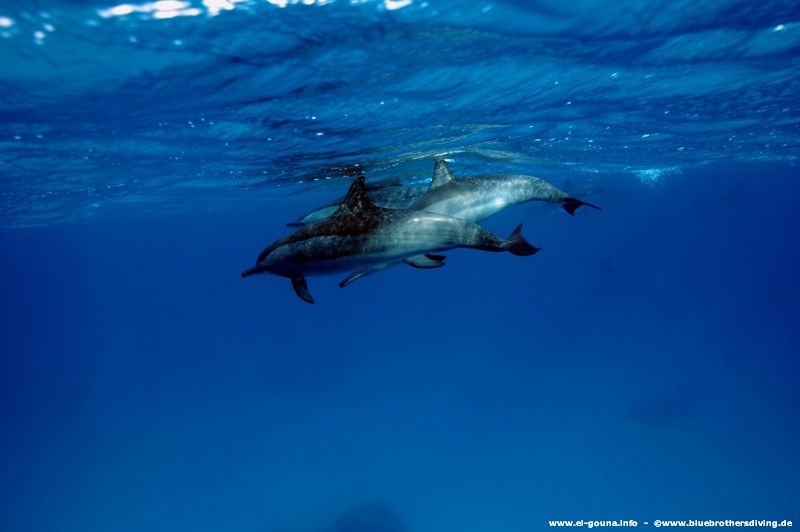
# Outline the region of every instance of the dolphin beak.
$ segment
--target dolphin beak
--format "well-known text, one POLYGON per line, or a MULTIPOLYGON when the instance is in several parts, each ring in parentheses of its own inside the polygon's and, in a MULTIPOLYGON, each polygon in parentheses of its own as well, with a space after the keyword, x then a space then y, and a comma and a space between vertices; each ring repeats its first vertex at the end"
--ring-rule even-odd
POLYGON ((254 274, 260 273, 265 270, 259 265, 257 265, 241 273, 241 277, 243 278, 254 274))

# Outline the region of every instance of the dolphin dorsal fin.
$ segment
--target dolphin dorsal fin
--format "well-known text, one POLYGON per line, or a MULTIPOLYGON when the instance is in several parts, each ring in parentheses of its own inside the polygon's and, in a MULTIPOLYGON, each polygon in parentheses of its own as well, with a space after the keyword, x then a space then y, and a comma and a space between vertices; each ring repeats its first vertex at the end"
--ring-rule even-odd
POLYGON ((359 176, 352 184, 341 204, 334 215, 359 213, 361 212, 373 210, 377 208, 369 197, 366 191, 364 176, 359 176))
POLYGON ((448 167, 444 159, 440 159, 436 161, 432 178, 430 189, 432 190, 448 183, 456 179, 454 175, 448 167))

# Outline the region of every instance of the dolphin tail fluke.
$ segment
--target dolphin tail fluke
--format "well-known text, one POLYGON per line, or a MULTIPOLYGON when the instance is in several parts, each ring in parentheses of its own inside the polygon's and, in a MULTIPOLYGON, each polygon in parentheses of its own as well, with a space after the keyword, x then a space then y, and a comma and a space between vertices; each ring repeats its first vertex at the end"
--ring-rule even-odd
POLYGON ((542 249, 530 244, 523 236, 521 231, 523 226, 520 223, 514 230, 508 239, 506 250, 515 255, 522 256, 526 256, 533 255, 542 249))
POLYGON ((576 198, 568 197, 562 201, 562 206, 566 212, 573 216, 578 207, 585 206, 583 205, 599 210, 603 210, 597 206, 587 202, 585 202, 576 198))
POLYGON ((262 269, 259 265, 257 265, 241 273, 241 277, 243 278, 254 274, 261 273, 262 269))
POLYGON ((308 289, 306 279, 302 277, 291 277, 292 286, 296 294, 303 300, 310 304, 314 304, 315 302, 308 289))

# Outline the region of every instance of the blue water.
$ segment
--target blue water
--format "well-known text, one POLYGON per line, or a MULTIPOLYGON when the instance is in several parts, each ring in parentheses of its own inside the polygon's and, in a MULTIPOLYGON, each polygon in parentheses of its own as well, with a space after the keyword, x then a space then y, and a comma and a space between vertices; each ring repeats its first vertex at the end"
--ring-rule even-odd
POLYGON ((648 529, 656 519, 800 519, 800 277, 800 166, 800 9, 788 1, 487 1, 405 0, 188 2, 116 5, 93 0, 0 2, 0 531, 107 531, 468 532, 545 530, 550 519, 635 520, 648 529), (508 209, 482 223, 504 237, 521 221, 528 239, 543 250, 531 258, 458 249, 438 271, 396 267, 339 289, 340 276, 309 279, 316 306, 298 300, 288 280, 273 276, 239 278, 265 246, 288 231, 285 223, 343 193, 356 174, 379 181, 424 182, 441 156, 458 176, 505 172, 537 175, 604 209, 567 215, 556 205, 536 203, 508 209))

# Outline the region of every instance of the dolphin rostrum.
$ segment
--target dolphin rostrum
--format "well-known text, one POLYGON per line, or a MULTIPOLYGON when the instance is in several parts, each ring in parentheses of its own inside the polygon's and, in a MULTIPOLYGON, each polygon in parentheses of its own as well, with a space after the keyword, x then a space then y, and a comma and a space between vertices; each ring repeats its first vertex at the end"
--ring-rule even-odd
POLYGON ((485 174, 463 179, 456 178, 449 169, 445 161, 440 159, 436 161, 431 184, 427 193, 408 208, 414 210, 450 215, 470 222, 477 223, 509 206, 517 205, 535 200, 559 203, 571 216, 582 204, 600 210, 599 207, 570 196, 546 181, 533 176, 513 174, 485 174))
POLYGON ((289 278, 297 295, 307 303, 315 303, 307 287, 306 276, 355 270, 339 285, 343 286, 365 275, 401 262, 420 268, 434 268, 444 266, 444 257, 433 253, 461 247, 497 252, 505 251, 522 256, 532 255, 541 249, 530 245, 522 235, 519 225, 506 241, 479 226, 454 217, 432 213, 382 208, 374 205, 366 193, 363 175, 355 180, 337 211, 330 217, 303 227, 278 240, 261 252, 254 267, 242 272, 242 277, 267 272, 289 278))

